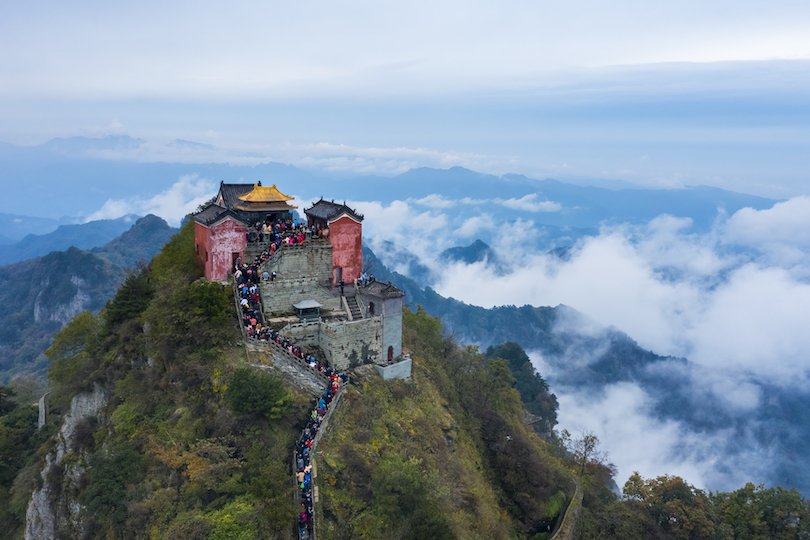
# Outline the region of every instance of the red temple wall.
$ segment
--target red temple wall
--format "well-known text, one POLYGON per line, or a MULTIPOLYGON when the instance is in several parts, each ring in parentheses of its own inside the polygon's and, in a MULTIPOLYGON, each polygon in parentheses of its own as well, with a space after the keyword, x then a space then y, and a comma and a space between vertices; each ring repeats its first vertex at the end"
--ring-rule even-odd
POLYGON ((233 254, 238 253, 241 257, 247 243, 247 229, 245 225, 231 219, 226 219, 209 228, 195 222, 195 240, 197 252, 203 264, 206 279, 217 281, 226 280, 233 270, 233 254))
POLYGON ((203 266, 205 279, 210 279, 211 271, 211 261, 210 256, 206 256, 206 254, 210 249, 209 229, 203 225, 197 222, 194 223, 195 237, 195 251, 203 266))
POLYGON ((329 237, 332 248, 333 285, 337 284, 338 278, 336 270, 338 267, 342 268, 342 280, 348 283, 360 277, 362 270, 362 224, 344 215, 335 221, 329 223, 329 237))

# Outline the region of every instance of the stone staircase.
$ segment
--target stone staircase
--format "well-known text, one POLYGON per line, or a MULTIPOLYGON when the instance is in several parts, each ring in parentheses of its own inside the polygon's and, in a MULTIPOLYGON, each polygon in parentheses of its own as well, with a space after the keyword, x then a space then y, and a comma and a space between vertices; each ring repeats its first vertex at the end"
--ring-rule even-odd
POLYGON ((345 298, 351 314, 351 320, 358 320, 363 318, 363 316, 357 301, 356 296, 346 296, 345 298))
POLYGON ((269 242, 263 242, 262 243, 256 242, 248 242, 246 246, 243 251, 243 261, 249 263, 252 261, 266 249, 269 247, 269 242))
MULTIPOLYGON (((240 321, 247 354, 253 353, 254 357, 258 356, 262 360, 249 362, 254 368, 262 370, 273 370, 295 386, 317 399, 330 386, 330 379, 323 373, 310 367, 305 361, 274 342, 249 338, 240 321)), ((332 414, 336 409, 343 394, 342 386, 330 403, 312 442, 312 454, 316 451, 317 444, 327 429, 332 414)), ((243 253, 244 259, 249 262, 263 251, 268 245, 256 243, 248 245, 243 253)), ((315 540, 315 517, 314 512, 311 531, 298 529, 298 519, 294 519, 299 540, 315 540)), ((272 269, 283 257, 284 250, 278 249, 260 268, 260 272, 264 269, 272 269)), ((292 462, 293 482, 297 503, 301 503, 301 493, 298 488, 296 473, 296 451, 293 451, 292 462)), ((262 305, 270 292, 272 285, 277 286, 274 292, 277 297, 279 286, 286 280, 280 280, 272 284, 262 283, 262 305)), ((355 297, 347 297, 353 318, 362 319, 362 313, 355 297)), ((312 502, 318 503, 317 471, 312 476, 312 502)), ((235 305, 237 315, 241 314, 238 291, 235 282, 233 286, 235 305)), ((287 280, 293 288, 302 284, 292 280, 287 280)), ((328 295, 324 302, 339 300, 328 295)), ((312 460, 313 470, 317 470, 313 456, 312 460)), ((319 245, 326 245, 325 241, 319 240, 319 245)), ((262 308, 262 320, 264 313, 266 308, 262 308)))
POLYGON ((252 366, 259 369, 276 371, 289 383, 316 398, 321 395, 323 389, 329 382, 325 375, 309 367, 303 360, 291 355, 283 348, 272 342, 248 339, 249 350, 264 358, 263 361, 250 363, 252 366))

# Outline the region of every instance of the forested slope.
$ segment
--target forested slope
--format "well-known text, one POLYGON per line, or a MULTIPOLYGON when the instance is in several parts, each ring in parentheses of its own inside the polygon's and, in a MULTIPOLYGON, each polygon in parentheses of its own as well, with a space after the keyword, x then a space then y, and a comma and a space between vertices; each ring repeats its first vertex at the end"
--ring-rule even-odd
POLYGON ((465 348, 442 336, 440 323, 422 310, 405 313, 405 344, 413 353, 413 380, 383 382, 375 376, 364 378, 348 389, 333 419, 334 427, 318 448, 324 457, 318 461, 323 502, 323 530, 328 538, 500 538, 529 537, 550 531, 575 490, 573 476, 565 467, 558 448, 542 440, 523 424, 523 406, 506 362, 487 358, 473 348, 465 348))

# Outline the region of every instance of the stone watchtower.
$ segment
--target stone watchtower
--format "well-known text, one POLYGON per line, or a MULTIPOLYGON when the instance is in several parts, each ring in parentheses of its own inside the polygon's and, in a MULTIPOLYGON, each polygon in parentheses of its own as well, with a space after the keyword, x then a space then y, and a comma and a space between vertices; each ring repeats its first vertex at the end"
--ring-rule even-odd
POLYGON ((369 316, 377 316, 381 318, 382 326, 382 359, 389 363, 399 358, 402 354, 402 313, 404 292, 391 284, 379 282, 373 282, 365 286, 359 286, 356 294, 364 303, 369 316))

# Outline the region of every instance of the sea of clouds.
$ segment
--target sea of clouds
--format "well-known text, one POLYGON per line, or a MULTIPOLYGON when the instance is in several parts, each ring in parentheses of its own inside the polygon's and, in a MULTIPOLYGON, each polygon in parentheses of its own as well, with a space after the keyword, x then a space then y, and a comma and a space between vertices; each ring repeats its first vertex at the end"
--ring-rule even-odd
MULTIPOLYGON (((387 240, 415 255, 435 276, 430 285, 443 295, 484 307, 531 304, 536 306, 566 304, 582 312, 593 323, 591 329, 578 323, 584 333, 610 326, 626 333, 643 347, 657 353, 690 360, 672 376, 690 381, 692 407, 723 407, 723 414, 743 425, 725 429, 698 430, 678 419, 661 419, 656 396, 640 384, 630 381, 609 385, 596 392, 554 383, 566 370, 590 360, 571 357, 567 363, 547 362, 539 352, 529 352, 539 371, 549 380, 560 401, 559 424, 573 432, 595 431, 617 467, 620 485, 633 470, 645 475, 678 474, 697 485, 709 489, 732 489, 749 480, 767 483, 775 446, 755 436, 758 410, 765 404, 764 389, 800 390, 807 384, 810 360, 810 197, 801 196, 777 203, 767 210, 742 209, 729 216, 719 212, 714 226, 707 232, 693 232, 690 218, 662 215, 645 224, 604 226, 597 235, 579 239, 563 257, 534 247, 542 233, 542 212, 556 210, 550 204, 532 208, 535 218, 525 212, 505 223, 487 214, 448 214, 449 210, 464 208, 468 200, 453 201, 437 196, 413 201, 355 202, 366 217, 366 241, 382 260, 407 273, 409 266, 382 242, 387 240), (508 271, 498 276, 490 261, 468 264, 443 262, 437 254, 448 247, 467 243, 477 236, 488 242, 508 271)), ((506 201, 491 200, 493 207, 506 201)))

